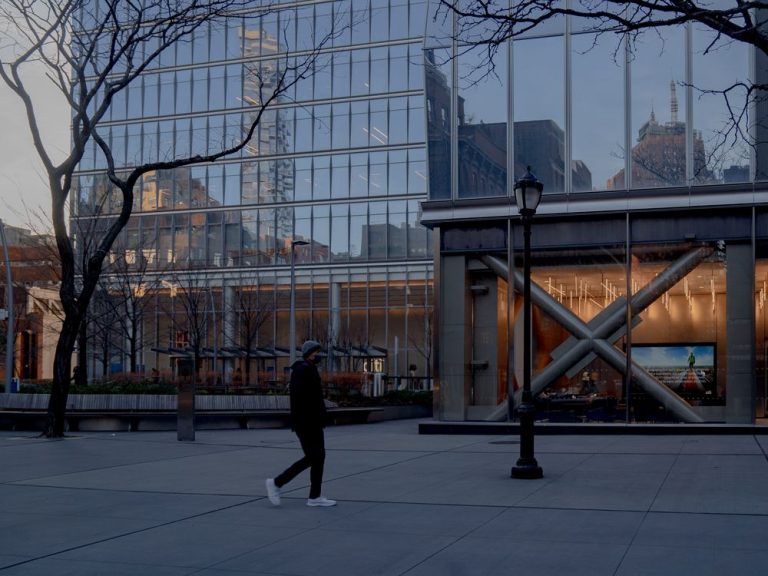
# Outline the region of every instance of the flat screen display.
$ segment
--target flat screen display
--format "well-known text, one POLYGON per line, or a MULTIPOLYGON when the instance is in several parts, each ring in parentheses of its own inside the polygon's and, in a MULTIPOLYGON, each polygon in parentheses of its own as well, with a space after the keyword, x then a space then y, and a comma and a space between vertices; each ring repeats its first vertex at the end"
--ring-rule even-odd
POLYGON ((716 349, 715 344, 634 344, 632 348, 632 360, 644 368, 658 380, 679 394, 691 394, 712 395, 716 392, 715 371, 716 349))

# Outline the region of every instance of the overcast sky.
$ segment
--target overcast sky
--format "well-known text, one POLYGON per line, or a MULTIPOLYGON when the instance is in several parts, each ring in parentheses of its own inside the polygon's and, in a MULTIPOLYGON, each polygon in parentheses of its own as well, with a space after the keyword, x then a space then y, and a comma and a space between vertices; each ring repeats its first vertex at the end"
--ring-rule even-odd
MULTIPOLYGON (((27 215, 27 211, 44 213, 49 221, 50 207, 50 197, 42 164, 33 145, 23 106, 20 100, 4 83, 0 82, 0 169, 0 218, 10 225, 26 227, 32 222, 36 230, 39 226, 39 218, 27 215)), ((69 137, 68 133, 70 112, 63 100, 54 90, 48 80, 40 74, 29 75, 30 90, 34 90, 34 97, 38 107, 38 117, 48 149, 55 159, 61 159, 68 146, 69 137)))

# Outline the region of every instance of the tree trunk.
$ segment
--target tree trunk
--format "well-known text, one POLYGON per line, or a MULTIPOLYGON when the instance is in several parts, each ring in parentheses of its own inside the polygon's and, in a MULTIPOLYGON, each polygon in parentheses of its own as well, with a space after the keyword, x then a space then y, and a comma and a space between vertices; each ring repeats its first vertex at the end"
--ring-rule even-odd
POLYGON ((77 369, 74 374, 75 380, 75 384, 78 386, 86 386, 88 378, 88 370, 87 365, 88 361, 87 350, 87 322, 82 322, 82 323, 78 330, 78 344, 77 369))
POLYGON ((54 359, 54 377, 52 382, 50 399, 46 418, 46 422, 42 435, 49 438, 59 438, 64 436, 65 428, 66 404, 70 382, 72 356, 78 335, 78 327, 81 318, 70 315, 65 317, 57 344, 54 359))

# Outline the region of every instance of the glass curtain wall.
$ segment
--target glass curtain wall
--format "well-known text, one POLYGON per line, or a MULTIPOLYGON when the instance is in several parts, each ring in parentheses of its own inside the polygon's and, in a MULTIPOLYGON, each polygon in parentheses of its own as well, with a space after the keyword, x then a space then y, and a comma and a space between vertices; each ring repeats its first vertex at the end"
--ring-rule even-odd
MULTIPOLYGON (((765 242, 757 243, 754 265, 754 302, 740 294, 745 281, 751 278, 752 249, 748 234, 734 236, 733 227, 718 240, 711 232, 713 220, 686 219, 686 226, 697 229, 701 240, 680 237, 674 215, 664 218, 645 215, 630 216, 627 222, 569 221, 569 234, 582 239, 570 245, 548 245, 552 224, 534 219, 532 262, 533 300, 532 334, 533 372, 532 388, 537 397, 537 418, 549 421, 602 421, 669 422, 690 421, 690 415, 708 422, 742 421, 765 413, 765 302, 768 298, 765 242), (751 387, 741 375, 750 365, 742 351, 745 338, 749 339, 748 322, 738 319, 754 311, 756 317, 755 382, 751 387), (590 240, 589 230, 601 229, 601 244, 590 240), (754 396, 757 405, 754 415, 744 402, 754 396), (631 389, 627 392, 627 375, 633 373, 631 389)), ((512 311, 514 380, 518 394, 522 381, 522 300, 515 297, 512 311)), ((523 259, 515 239, 515 267, 519 273, 523 259)), ((506 318, 506 302, 498 303, 498 318, 506 318)), ((758 216, 758 233, 766 217, 758 216)), ((472 286, 481 284, 477 275, 472 286)))
MULTIPOLYGON (((624 194, 635 190, 750 182, 755 178, 749 119, 752 109, 743 83, 754 78, 750 48, 744 43, 732 42, 697 24, 650 30, 628 38, 579 29, 579 20, 558 18, 515 38, 510 49, 501 45, 492 54, 488 46, 472 47, 450 41, 451 19, 428 28, 425 49, 428 136, 431 174, 430 197, 434 199, 499 195, 496 186, 486 177, 485 184, 474 166, 512 147, 514 156, 507 162, 512 179, 521 177, 529 165, 545 186, 545 194, 615 191, 624 194), (452 175, 444 169, 454 147, 458 171, 452 175), (450 126, 451 106, 455 106, 456 126, 450 126), (508 140, 503 133, 508 124, 513 135, 508 140), (451 177, 456 189, 451 192, 451 177)), ((486 165, 486 174, 495 174, 492 163, 486 165)))
MULTIPOLYGON (((623 234, 613 235, 609 233, 599 245, 588 241, 576 248, 567 246, 547 247, 545 228, 537 233, 535 217, 531 233, 538 238, 532 256, 532 282, 537 287, 532 308, 533 372, 532 388, 539 393, 536 399, 539 416, 545 420, 558 422, 605 421, 623 420, 625 416, 623 355, 626 348, 626 317, 627 271, 626 245, 623 234), (606 352, 593 346, 587 334, 601 340, 610 350, 606 352)), ((515 320, 515 351, 516 381, 522 384, 522 298, 517 298, 515 320)), ((573 223, 585 239, 591 237, 586 229, 600 227, 600 221, 573 223)), ((518 268, 522 268, 522 254, 518 254, 518 268)))
MULTIPOLYGON (((714 242, 699 243, 671 240, 667 242, 633 242, 631 278, 633 295, 650 294, 643 304, 633 306, 632 362, 648 372, 659 383, 683 399, 707 420, 721 421, 725 419, 727 351, 726 326, 726 277, 725 254, 722 243, 714 242)), ((678 419, 663 409, 651 390, 634 384, 629 406, 633 419, 639 421, 673 421, 678 419)))
MULTIPOLYGON (((285 6, 263 14, 256 9, 201 27, 189 41, 168 51, 124 94, 116 98, 103 127, 119 162, 125 166, 215 151, 241 140, 280 74, 302 64, 306 51, 334 31, 307 75, 277 99, 264 114, 246 148, 213 164, 146 174, 137 187, 130 242, 116 245, 113 260, 130 255, 152 278, 168 311, 181 308, 162 284, 193 271, 220 292, 215 299, 217 318, 231 316, 227 290, 239 291, 241 281, 255 292, 269 317, 258 328, 254 346, 285 350, 288 345, 290 245, 295 238, 309 243, 296 249, 296 337, 322 337, 328 348, 330 369, 349 368, 371 354, 380 354, 389 377, 407 376, 413 363, 425 380, 428 376, 431 265, 432 249, 430 232, 419 224, 419 201, 427 196, 425 70, 420 59, 427 19, 426 0, 320 0, 285 6), (247 269, 248 280, 239 280, 247 269)), ((113 215, 121 210, 100 170, 106 166, 97 147, 91 146, 79 167, 74 217, 88 219, 113 215)), ((159 347, 188 346, 184 335, 177 337, 179 314, 163 314, 158 304, 154 330, 159 347)), ((287 360, 282 353, 266 352, 275 380, 287 360)), ((175 362, 166 353, 156 353, 152 362, 167 370, 175 362)), ((227 327, 229 346, 244 346, 243 335, 227 327)), ((231 356, 226 367, 230 373, 240 361, 231 356)), ((206 347, 213 348, 213 337, 206 336, 206 347)))

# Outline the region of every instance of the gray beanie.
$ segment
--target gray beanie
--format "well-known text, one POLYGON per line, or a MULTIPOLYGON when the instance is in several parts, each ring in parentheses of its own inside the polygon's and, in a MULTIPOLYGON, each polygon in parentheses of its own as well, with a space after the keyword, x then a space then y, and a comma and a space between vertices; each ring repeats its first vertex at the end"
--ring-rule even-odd
POLYGON ((302 358, 307 358, 312 352, 322 349, 321 345, 316 341, 312 340, 308 340, 303 343, 301 350, 302 358))

